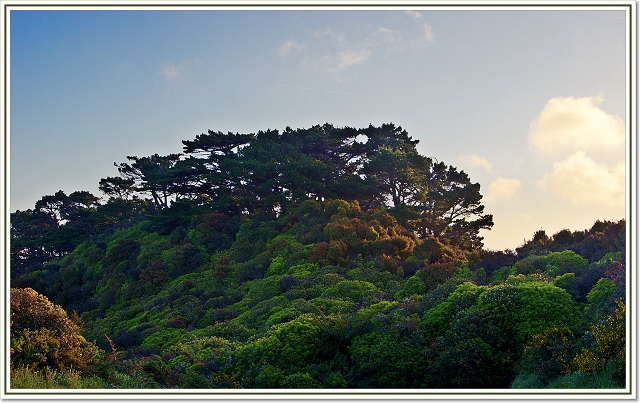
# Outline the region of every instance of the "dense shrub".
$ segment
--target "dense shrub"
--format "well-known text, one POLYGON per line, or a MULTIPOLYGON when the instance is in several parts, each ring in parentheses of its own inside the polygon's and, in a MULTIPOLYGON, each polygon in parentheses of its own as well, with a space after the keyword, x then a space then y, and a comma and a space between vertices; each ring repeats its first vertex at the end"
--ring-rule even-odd
POLYGON ((387 331, 367 333, 361 336, 357 336, 349 347, 350 356, 356 366, 351 375, 351 383, 357 387, 400 388, 415 387, 421 384, 421 375, 424 371, 426 363, 424 357, 421 353, 421 347, 407 339, 399 337, 394 331, 387 331))
POLYGON ((86 340, 82 335, 82 323, 77 315, 68 316, 66 312, 59 306, 52 303, 44 296, 29 288, 23 289, 13 288, 10 296, 11 328, 11 361, 14 366, 26 365, 33 368, 48 367, 60 370, 74 370, 82 372, 91 372, 101 359, 96 346, 86 340))
POLYGON ((624 301, 626 281, 622 223, 601 223, 584 232, 561 231, 551 237, 539 230, 519 251, 484 252, 463 240, 453 241, 426 234, 411 209, 386 209, 376 203, 339 200, 294 200, 308 196, 292 190, 291 199, 276 193, 268 197, 278 201, 278 208, 269 210, 267 200, 258 200, 259 206, 222 205, 234 198, 227 195, 225 201, 185 201, 149 214, 83 242, 67 255, 53 257, 43 264, 29 264, 29 271, 15 275, 15 284, 32 285, 56 303, 81 310, 90 336, 105 352, 109 370, 100 382, 66 382, 91 368, 96 348, 81 337, 79 321, 31 290, 12 290, 12 363, 23 385, 190 388, 422 388, 589 387, 619 387, 624 384, 624 301), (34 301, 14 310, 14 300, 27 299, 20 291, 34 301))

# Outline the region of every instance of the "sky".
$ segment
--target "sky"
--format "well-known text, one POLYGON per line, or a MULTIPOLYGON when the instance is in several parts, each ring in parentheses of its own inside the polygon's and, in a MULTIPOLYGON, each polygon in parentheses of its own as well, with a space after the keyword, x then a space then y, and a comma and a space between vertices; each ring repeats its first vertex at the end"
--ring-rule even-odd
POLYGON ((50 10, 12 10, 10 14, 10 211, 31 209, 39 198, 59 191, 87 190, 99 196, 98 180, 118 174, 113 162, 125 162, 128 155, 143 156, 182 152, 182 142, 208 130, 248 133, 269 129, 304 128, 323 123, 359 128, 393 122, 419 141, 419 153, 462 169, 480 186, 486 213, 493 214, 495 227, 482 233, 486 249, 514 249, 542 228, 550 235, 562 229, 585 230, 597 220, 618 220, 625 217, 625 141, 627 21, 624 10, 437 9, 325 10, 50 10))

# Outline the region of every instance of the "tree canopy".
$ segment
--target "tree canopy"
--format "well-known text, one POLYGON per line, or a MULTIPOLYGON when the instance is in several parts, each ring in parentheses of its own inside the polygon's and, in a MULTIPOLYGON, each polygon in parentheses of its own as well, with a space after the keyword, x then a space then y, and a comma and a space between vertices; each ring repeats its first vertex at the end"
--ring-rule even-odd
POLYGON ((157 155, 146 157, 129 156, 127 163, 116 164, 121 177, 102 178, 99 189, 112 198, 128 199, 132 193, 151 201, 156 209, 168 209, 176 200, 187 200, 197 206, 205 206, 226 214, 265 214, 276 216, 297 203, 308 199, 321 200, 333 199, 356 200, 364 206, 382 206, 409 214, 403 224, 421 238, 433 237, 443 242, 455 242, 469 249, 481 247, 480 229, 489 229, 493 224, 492 215, 484 213, 479 184, 473 183, 463 171, 419 154, 415 148, 419 140, 413 140, 405 130, 392 124, 358 129, 324 124, 305 129, 268 130, 244 134, 209 131, 184 142, 183 154, 157 155))

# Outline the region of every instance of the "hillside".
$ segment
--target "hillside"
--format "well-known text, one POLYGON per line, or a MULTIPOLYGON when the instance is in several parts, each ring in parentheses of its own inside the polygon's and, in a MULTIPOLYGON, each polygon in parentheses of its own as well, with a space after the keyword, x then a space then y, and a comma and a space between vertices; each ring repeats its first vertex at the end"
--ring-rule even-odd
POLYGON ((458 169, 419 154, 409 133, 391 124, 360 129, 336 128, 328 124, 305 129, 239 134, 210 131, 184 143, 183 154, 129 158, 116 166, 120 175, 99 181, 107 202, 85 191, 45 196, 30 210, 11 213, 11 286, 22 299, 41 301, 35 304, 12 302, 12 318, 22 325, 12 327, 12 383, 18 388, 54 370, 66 387, 135 388, 613 388, 625 387, 625 222, 598 222, 584 232, 564 230, 549 236, 542 230, 514 251, 484 251, 479 230, 493 227, 492 215, 485 214, 479 185, 458 169), (61 323, 83 338, 68 348, 91 351, 81 363, 40 347, 59 345, 61 323), (70 370, 81 372, 81 385, 62 381, 70 370), (57 322, 23 319, 54 312, 57 322))

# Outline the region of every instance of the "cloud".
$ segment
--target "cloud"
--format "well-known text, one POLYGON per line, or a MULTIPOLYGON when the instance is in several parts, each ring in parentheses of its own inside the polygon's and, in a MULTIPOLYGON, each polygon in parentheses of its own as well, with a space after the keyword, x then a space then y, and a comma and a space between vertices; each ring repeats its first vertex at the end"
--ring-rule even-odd
POLYGON ((320 38, 328 38, 334 42, 338 43, 339 44, 344 44, 345 42, 345 36, 342 34, 338 34, 329 29, 328 29, 324 31, 316 31, 313 33, 313 37, 320 38))
POLYGON ((189 74, 189 66, 195 64, 200 64, 201 60, 197 58, 184 61, 176 65, 172 63, 165 63, 161 70, 161 73, 165 80, 166 81, 185 81, 189 74))
POLYGON ((401 35, 399 31, 397 30, 387 28, 383 27, 379 27, 375 32, 374 34, 382 37, 382 41, 386 42, 387 43, 396 43, 400 41, 401 39, 401 35))
POLYGON ((612 208, 624 208, 625 198, 625 165, 622 160, 613 167, 598 163, 589 157, 582 151, 578 151, 562 161, 554 163, 552 172, 545 175, 538 183, 544 188, 549 189, 562 198, 581 205, 597 205, 612 208))
POLYGON ((300 53, 307 46, 303 43, 299 43, 293 40, 289 40, 284 44, 280 47, 279 52, 280 56, 284 57, 288 56, 293 53, 300 53))
POLYGON ((481 168, 488 173, 491 173, 492 169, 492 164, 484 157, 473 154, 466 154, 459 157, 459 161, 460 161, 470 166, 475 167, 481 168))
POLYGON ((416 11, 410 10, 406 10, 404 13, 415 19, 423 19, 423 17, 421 13, 416 11))
POLYGON ((345 69, 364 62, 371 56, 371 51, 365 48, 358 51, 348 50, 339 52, 337 56, 335 65, 329 68, 328 71, 332 73, 338 72, 345 69))
POLYGON ((435 41, 433 33, 432 28, 430 25, 425 23, 423 26, 423 34, 422 38, 428 43, 432 43, 435 41))
MULTIPOLYGON (((420 27, 420 33, 418 43, 431 43, 435 42, 434 33, 433 35, 433 30, 430 24, 426 23, 422 23, 420 27)), ((411 10, 406 10, 404 13, 414 19, 414 20, 422 22, 424 20, 424 16, 419 12, 411 10)))
POLYGON ((413 11, 406 11, 407 15, 412 17, 412 21, 403 20, 401 24, 393 25, 391 21, 386 22, 384 26, 373 26, 365 25, 357 27, 343 26, 338 32, 331 29, 322 29, 309 31, 306 36, 287 41, 278 48, 279 55, 283 57, 291 57, 297 59, 298 66, 315 72, 320 71, 331 74, 336 80, 345 80, 343 73, 354 66, 362 64, 376 58, 389 57, 393 54, 410 50, 415 51, 422 49, 430 43, 434 42, 434 33, 431 25, 427 24, 420 13, 413 11))
POLYGON ((581 98, 567 97, 559 97, 549 100, 538 117, 531 125, 528 140, 539 151, 551 155, 566 151, 620 151, 624 151, 624 123, 621 118, 608 114, 597 106, 603 99, 599 97, 585 97, 581 98))
POLYGON ((183 77, 180 71, 179 67, 171 64, 167 64, 163 67, 162 71, 163 77, 164 75, 165 80, 169 81, 179 79, 183 79, 183 77))
POLYGON ((523 189, 522 183, 517 179, 499 177, 490 183, 488 191, 487 200, 490 201, 506 200, 511 199, 515 197, 521 193, 523 189))

